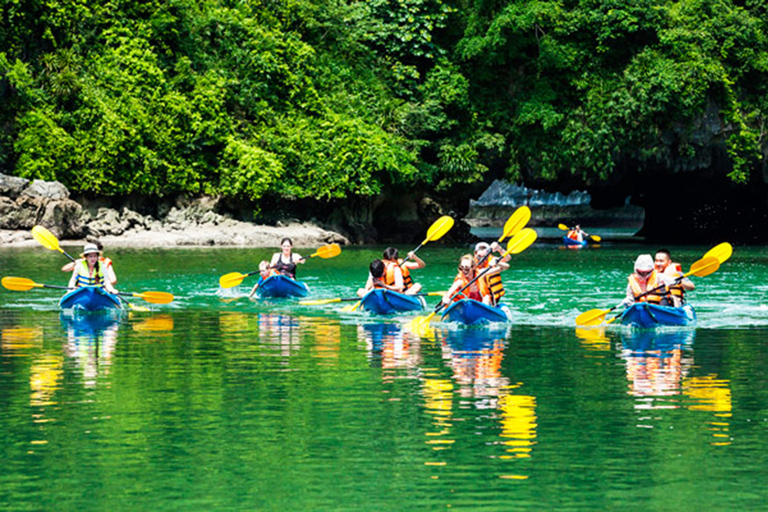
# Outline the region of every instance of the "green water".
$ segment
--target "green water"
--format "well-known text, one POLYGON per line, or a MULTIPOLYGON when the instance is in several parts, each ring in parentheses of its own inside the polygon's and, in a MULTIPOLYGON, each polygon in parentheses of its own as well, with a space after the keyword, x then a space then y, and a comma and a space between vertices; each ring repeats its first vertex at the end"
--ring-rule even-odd
MULTIPOLYGON (((407 316, 383 318, 340 311, 339 304, 310 307, 288 300, 253 302, 244 297, 249 287, 220 292, 216 279, 227 272, 251 270, 273 251, 253 249, 111 250, 122 291, 160 290, 177 295, 173 305, 81 321, 58 312, 56 290, 0 291, 0 510, 494 510, 632 510, 765 509, 768 472, 768 250, 736 247, 734 256, 715 274, 696 280, 697 290, 688 296, 700 316, 697 328, 652 332, 634 331, 618 326, 589 330, 573 328, 576 315, 594 307, 607 308, 621 300, 634 257, 650 247, 621 245, 566 251, 553 244, 537 243, 514 259, 504 278, 515 325, 481 329, 434 324, 434 331, 409 333, 407 316)), ((314 297, 348 297, 365 281, 367 264, 382 248, 347 248, 332 260, 312 260, 299 268, 314 297)), ((0 249, 0 274, 65 285, 62 256, 40 248, 0 249)), ((458 256, 469 249, 426 246, 421 253, 429 267, 414 274, 427 290, 445 290, 452 280, 458 256)), ((709 247, 672 247, 675 257, 687 269, 709 247)))

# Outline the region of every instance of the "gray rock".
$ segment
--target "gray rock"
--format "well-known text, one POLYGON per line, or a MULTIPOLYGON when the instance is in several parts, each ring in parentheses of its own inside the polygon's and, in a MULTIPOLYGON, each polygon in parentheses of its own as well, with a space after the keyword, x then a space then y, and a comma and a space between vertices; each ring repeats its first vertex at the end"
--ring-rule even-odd
POLYGON ((46 202, 42 216, 36 223, 56 227, 60 238, 79 238, 84 235, 83 226, 80 220, 82 208, 80 204, 70 199, 46 202))
POLYGON ((29 183, 29 179, 11 176, 0 173, 0 196, 6 196, 13 199, 17 198, 27 186, 29 183))
POLYGON ((57 181, 49 182, 41 180, 35 180, 22 191, 22 195, 47 199, 56 200, 68 199, 70 194, 68 190, 64 185, 57 181))

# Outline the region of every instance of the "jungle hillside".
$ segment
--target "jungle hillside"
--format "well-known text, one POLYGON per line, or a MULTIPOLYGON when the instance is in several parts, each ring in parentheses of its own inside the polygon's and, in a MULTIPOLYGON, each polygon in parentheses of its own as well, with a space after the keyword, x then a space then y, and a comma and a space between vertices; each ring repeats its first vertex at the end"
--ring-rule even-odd
POLYGON ((623 200, 627 195, 649 208, 679 208, 674 226, 689 224, 693 216, 716 229, 728 229, 726 219, 746 213, 766 217, 766 113, 768 109, 768 4, 755 0, 616 1, 612 0, 285 0, 281 1, 171 0, 3 0, 0 4, 0 172, 21 177, 60 181, 73 191, 94 196, 214 195, 252 206, 258 215, 268 205, 292 202, 323 204, 360 204, 404 193, 462 199, 498 178, 564 191, 579 187, 593 189, 605 204, 623 200), (725 201, 717 214, 703 214, 700 206, 725 201))

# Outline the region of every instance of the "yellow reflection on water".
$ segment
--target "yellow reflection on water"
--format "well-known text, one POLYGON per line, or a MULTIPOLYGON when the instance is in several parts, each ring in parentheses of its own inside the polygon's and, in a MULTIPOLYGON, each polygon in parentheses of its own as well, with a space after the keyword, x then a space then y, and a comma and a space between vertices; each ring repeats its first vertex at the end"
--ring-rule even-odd
POLYGON ((51 399, 55 393, 60 387, 63 371, 63 362, 64 358, 60 355, 45 354, 35 359, 30 369, 30 386, 31 390, 30 401, 30 406, 37 407, 48 406, 56 403, 51 399))
POLYGON ((607 352, 610 351, 610 342, 605 333, 605 327, 596 327, 592 328, 575 328, 575 334, 580 341, 582 346, 588 350, 593 351, 607 352))
POLYGON ((3 329, 0 338, 0 345, 4 352, 11 353, 23 351, 30 348, 41 346, 43 338, 43 329, 39 327, 13 327, 3 329))
POLYGON ((712 436, 716 439, 710 444, 722 446, 731 444, 729 422, 724 418, 730 418, 732 414, 732 397, 729 385, 731 381, 724 379, 719 379, 714 373, 706 376, 699 376, 686 379, 683 384, 683 393, 694 401, 686 406, 691 411, 713 412, 718 419, 709 423, 712 436))
POLYGON ((502 428, 501 437, 506 438, 502 443, 508 447, 506 451, 512 455, 504 458, 527 458, 531 456, 531 452, 537 436, 536 398, 532 396, 507 394, 499 397, 499 407, 502 417, 501 422, 502 428))
POLYGON ((139 332, 166 332, 174 330, 174 323, 173 319, 170 315, 160 314, 144 319, 139 322, 132 325, 132 330, 139 332))

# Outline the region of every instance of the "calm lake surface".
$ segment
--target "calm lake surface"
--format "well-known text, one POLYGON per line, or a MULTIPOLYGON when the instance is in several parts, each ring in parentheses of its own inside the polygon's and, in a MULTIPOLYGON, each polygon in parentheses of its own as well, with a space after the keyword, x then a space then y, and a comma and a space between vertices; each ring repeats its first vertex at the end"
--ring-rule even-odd
MULTIPOLYGON (((514 258, 504 280, 515 324, 486 328, 462 328, 433 322, 434 330, 409 332, 410 315, 383 318, 341 311, 341 304, 302 307, 292 300, 252 301, 245 297, 255 281, 249 277, 240 288, 220 291, 217 277, 229 272, 249 272, 274 251, 257 249, 111 250, 122 291, 168 290, 176 296, 174 304, 113 316, 72 317, 57 310, 58 290, 36 289, 24 293, 0 289, 0 510, 596 510, 765 510, 768 490, 768 249, 739 247, 717 273, 694 280, 697 290, 687 296, 700 317, 696 328, 649 332, 620 327, 576 329, 574 317, 592 308, 609 308, 621 300, 636 255, 657 247, 622 244, 571 250, 539 242, 514 258)), ((311 289, 310 298, 351 297, 367 276, 367 265, 383 248, 347 248, 335 259, 312 258, 298 270, 311 289)), ((0 249, 0 274, 64 286, 64 256, 41 248, 0 249)), ((459 257, 471 248, 427 245, 419 252, 429 266, 413 274, 428 292, 448 289, 459 257)), ((671 247, 685 271, 711 247, 671 247)))

